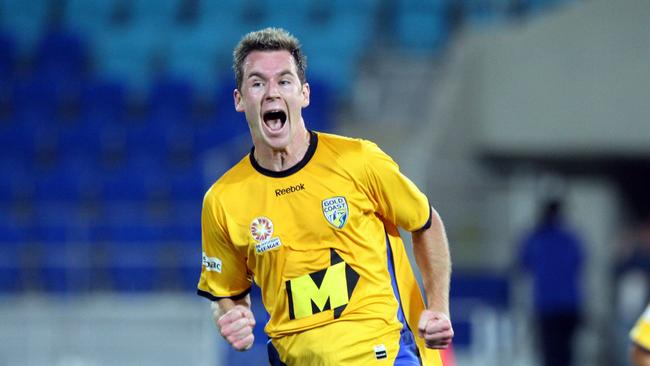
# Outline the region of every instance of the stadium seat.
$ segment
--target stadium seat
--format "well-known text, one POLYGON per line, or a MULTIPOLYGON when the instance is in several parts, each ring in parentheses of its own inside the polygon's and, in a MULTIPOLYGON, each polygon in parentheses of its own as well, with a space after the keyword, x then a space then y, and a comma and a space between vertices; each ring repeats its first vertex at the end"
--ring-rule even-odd
POLYGON ((28 1, 20 0, 0 0, 0 15, 1 23, 5 28, 13 31, 17 41, 18 53, 24 56, 31 51, 45 28, 47 19, 48 5, 48 0, 32 0, 28 1))
POLYGON ((13 117, 15 121, 20 121, 21 126, 32 128, 39 125, 46 125, 53 120, 57 113, 59 104, 59 96, 57 86, 43 79, 37 78, 30 78, 14 82, 12 95, 13 117))
POLYGON ((35 71, 39 78, 46 80, 51 83, 59 84, 59 88, 66 91, 79 88, 81 80, 85 75, 87 71, 88 61, 88 53, 86 45, 83 40, 78 34, 60 29, 53 29, 43 35, 37 47, 35 54, 35 71))
POLYGON ((82 122, 98 127, 104 124, 118 124, 122 123, 126 113, 127 107, 127 87, 124 82, 117 80, 108 80, 101 78, 91 79, 84 84, 81 93, 81 117, 85 120, 82 122))
POLYGON ((117 1, 113 0, 95 0, 91 1, 85 0, 67 0, 66 3, 64 17, 64 24, 67 29, 86 35, 91 42, 96 41, 96 37, 107 29, 111 24, 111 18, 115 8, 117 1))
POLYGON ((98 194, 97 161, 89 156, 94 156, 98 158, 99 156, 89 152, 84 156, 82 151, 77 154, 71 155, 63 155, 55 169, 50 169, 46 171, 40 171, 35 174, 35 189, 34 198, 39 201, 52 202, 61 202, 76 203, 95 198, 98 194))
POLYGON ((61 243, 53 241, 48 241, 42 243, 43 249, 43 258, 39 265, 43 284, 43 289, 49 293, 59 295, 74 295, 86 292, 91 288, 91 267, 90 263, 91 259, 90 250, 93 250, 87 243, 79 242, 69 242, 61 243))
POLYGON ((316 131, 333 132, 333 126, 332 119, 336 104, 334 98, 331 85, 325 80, 315 77, 309 77, 308 81, 310 85, 310 104, 307 108, 303 109, 303 117, 308 128, 316 131))
POLYGON ((407 11, 399 14, 396 20, 396 36, 399 45, 403 46, 405 50, 412 52, 424 54, 435 54, 441 50, 448 38, 448 26, 447 21, 442 9, 432 9, 426 12, 407 11))
POLYGON ((0 90, 10 87, 10 81, 14 76, 17 56, 16 53, 16 43, 13 35, 7 32, 0 31, 0 90))
POLYGON ((510 284, 508 276, 491 273, 475 272, 467 272, 461 273, 459 272, 452 275, 450 297, 457 299, 473 299, 498 309, 508 309, 510 302, 510 284))
POLYGON ((194 87, 189 78, 185 78, 166 76, 168 77, 162 77, 154 81, 149 94, 149 111, 152 119, 164 123, 168 121, 185 123, 192 115, 195 101, 195 95, 194 87))
POLYGON ((135 23, 131 25, 114 26, 106 29, 96 37, 94 47, 94 55, 95 71, 106 79, 125 82, 128 87, 138 92, 144 92, 152 77, 155 58, 162 48, 164 37, 160 29, 144 24, 135 23))
POLYGON ((162 29, 169 29, 176 21, 180 6, 183 0, 130 0, 129 4, 132 10, 132 22, 143 23, 162 29))
POLYGON ((19 258, 20 249, 24 242, 29 238, 25 226, 17 224, 10 214, 10 205, 6 202, 0 201, 0 295, 15 293, 22 290, 21 271, 21 264, 19 258))
POLYGON ((192 78, 197 88, 203 92, 211 90, 214 86, 218 74, 229 66, 231 57, 231 52, 234 45, 234 32, 227 27, 229 23, 223 24, 216 20, 211 20, 207 22, 200 22, 193 24, 176 26, 168 38, 165 47, 167 60, 165 72, 173 77, 178 77, 184 79, 192 78))
POLYGON ((131 155, 124 166, 104 171, 101 194, 102 200, 113 201, 129 201, 145 203, 160 194, 164 194, 169 191, 168 184, 169 180, 166 168, 162 166, 158 155, 154 153, 148 156, 146 155, 131 155))
POLYGON ((170 177, 171 197, 176 200, 186 200, 200 203, 207 188, 204 183, 201 166, 197 162, 184 169, 175 170, 170 177))
POLYGON ((4 160, 1 164, 5 164, 10 161, 25 163, 25 166, 31 166, 33 161, 36 149, 32 127, 17 118, 13 117, 8 121, 6 121, 7 126, 0 126, 0 157, 4 160))

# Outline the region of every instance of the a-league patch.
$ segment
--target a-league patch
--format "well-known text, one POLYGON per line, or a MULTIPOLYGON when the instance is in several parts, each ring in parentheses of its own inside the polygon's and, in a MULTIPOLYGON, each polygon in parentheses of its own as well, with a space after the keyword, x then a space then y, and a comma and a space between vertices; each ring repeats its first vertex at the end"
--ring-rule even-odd
POLYGON ((273 237, 274 227, 272 222, 269 218, 262 216, 253 219, 250 225, 250 232, 252 237, 256 243, 255 248, 258 254, 277 248, 282 244, 278 236, 273 237))
POLYGON ((341 196, 334 197, 328 198, 322 201, 322 209, 325 217, 328 222, 337 229, 341 229, 346 223, 348 218, 349 212, 348 205, 345 197, 341 196))

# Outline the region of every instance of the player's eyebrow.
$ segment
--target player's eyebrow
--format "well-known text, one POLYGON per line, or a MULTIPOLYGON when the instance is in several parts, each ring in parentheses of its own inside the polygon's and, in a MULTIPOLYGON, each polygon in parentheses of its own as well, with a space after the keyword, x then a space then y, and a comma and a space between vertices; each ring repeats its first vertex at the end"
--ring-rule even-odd
POLYGON ((248 75, 247 79, 250 79, 255 77, 263 79, 266 79, 266 76, 259 72, 253 72, 248 75))
MULTIPOLYGON (((256 77, 266 80, 267 78, 265 75, 260 72, 254 71, 248 75, 248 79, 250 79, 256 77)), ((288 68, 277 73, 276 75, 280 77, 284 76, 289 75, 293 76, 293 73, 288 68)))
POLYGON ((290 70, 286 69, 288 70, 284 70, 278 73, 279 76, 284 76, 288 75, 293 76, 293 74, 290 70))

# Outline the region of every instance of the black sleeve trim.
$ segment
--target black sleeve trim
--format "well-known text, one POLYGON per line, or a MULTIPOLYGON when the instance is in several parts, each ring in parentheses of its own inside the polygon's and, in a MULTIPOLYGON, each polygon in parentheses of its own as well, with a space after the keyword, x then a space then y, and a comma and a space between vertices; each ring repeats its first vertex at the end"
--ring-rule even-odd
POLYGON ((204 297, 212 301, 217 301, 223 299, 239 300, 243 298, 250 293, 251 289, 252 288, 248 288, 248 289, 241 293, 236 295, 230 296, 219 297, 215 296, 208 292, 203 290, 197 289, 197 295, 204 297))
POLYGON ((431 206, 429 204, 429 217, 427 221, 420 229, 416 230, 417 231, 422 231, 427 229, 431 227, 432 223, 432 215, 433 215, 431 206))

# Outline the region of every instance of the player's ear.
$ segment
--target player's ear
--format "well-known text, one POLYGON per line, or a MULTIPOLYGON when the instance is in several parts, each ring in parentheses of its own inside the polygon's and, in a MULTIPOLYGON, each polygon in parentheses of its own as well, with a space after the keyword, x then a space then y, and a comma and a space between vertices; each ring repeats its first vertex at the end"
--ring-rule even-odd
POLYGON ((235 110, 239 112, 244 112, 243 99, 241 93, 238 89, 233 90, 233 95, 235 110))
POLYGON ((310 87, 308 83, 306 82, 302 84, 302 94, 303 98, 302 105, 303 108, 308 106, 310 103, 310 87))

